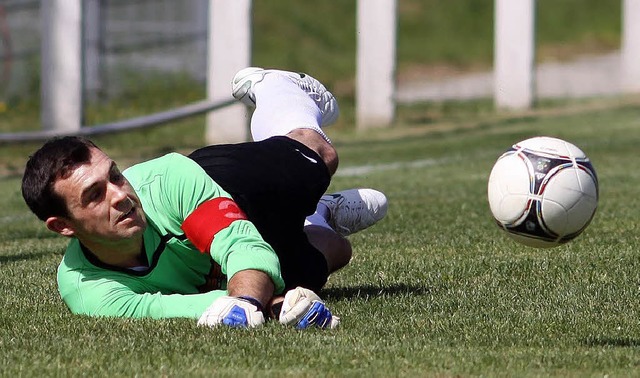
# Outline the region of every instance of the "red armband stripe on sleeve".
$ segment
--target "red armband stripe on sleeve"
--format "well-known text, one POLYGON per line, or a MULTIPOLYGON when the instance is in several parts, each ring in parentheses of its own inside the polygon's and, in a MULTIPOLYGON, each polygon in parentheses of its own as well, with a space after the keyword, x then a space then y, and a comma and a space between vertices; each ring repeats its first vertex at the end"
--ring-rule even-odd
POLYGON ((219 197, 205 202, 196 208, 184 221, 181 226, 186 236, 197 249, 203 253, 208 253, 212 242, 217 233, 227 227, 233 222, 237 220, 246 220, 247 216, 245 214, 233 200, 229 198, 219 197))

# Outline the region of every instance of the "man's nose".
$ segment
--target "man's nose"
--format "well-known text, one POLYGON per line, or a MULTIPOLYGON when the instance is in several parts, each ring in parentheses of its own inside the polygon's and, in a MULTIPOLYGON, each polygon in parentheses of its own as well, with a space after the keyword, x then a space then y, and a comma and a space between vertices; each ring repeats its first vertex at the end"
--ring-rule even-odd
POLYGON ((119 186, 114 184, 110 184, 111 188, 111 195, 112 201, 114 205, 117 205, 121 203, 130 201, 127 193, 123 188, 119 186))

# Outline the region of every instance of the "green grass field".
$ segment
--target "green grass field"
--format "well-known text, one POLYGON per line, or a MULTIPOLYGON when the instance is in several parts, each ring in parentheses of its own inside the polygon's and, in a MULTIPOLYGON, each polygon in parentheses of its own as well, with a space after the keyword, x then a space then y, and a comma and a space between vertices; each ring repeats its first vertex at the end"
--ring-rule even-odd
MULTIPOLYGON (((254 65, 304 70, 323 80, 340 99, 344 116, 329 133, 341 154, 341 166, 331 189, 371 185, 389 196, 390 210, 384 222, 351 237, 355 252, 352 264, 333 276, 322 294, 343 321, 339 330, 298 332, 272 323, 255 330, 201 329, 192 320, 143 320, 97 319, 70 315, 58 296, 54 275, 67 241, 50 233, 29 213, 20 196, 20 178, 27 156, 38 147, 33 144, 1 145, 0 153, 0 376, 407 376, 528 376, 597 377, 640 376, 640 260, 639 221, 640 99, 539 103, 535 110, 521 114, 496 114, 488 100, 462 104, 430 104, 400 108, 394 128, 360 133, 353 130, 355 51, 355 1, 308 2, 292 5, 290 0, 254 1, 254 65), (539 250, 517 245, 493 224, 486 199, 486 183, 493 162, 510 144, 534 135, 552 135, 576 143, 592 158, 600 179, 600 207, 591 225, 578 239, 560 248, 539 250)), ((405 80, 418 76, 433 77, 443 72, 485 69, 492 65, 492 0, 455 1, 403 0, 399 2, 398 77, 405 80)), ((620 0, 537 0, 537 59, 566 59, 576 55, 617 49, 620 38, 620 0)), ((132 92, 108 103, 92 104, 85 110, 86 124, 108 122, 157 111, 203 98, 204 87, 183 78, 156 80, 150 83, 134 80, 132 92)), ((122 167, 171 151, 187 152, 201 145, 204 133, 202 117, 138 132, 94 138, 122 167)), ((38 98, 22 103, 9 99, 0 113, 0 132, 39 129, 38 98)))
MULTIPOLYGON (((364 134, 329 129, 343 160, 331 189, 364 186, 379 188, 389 196, 390 213, 380 224, 351 237, 355 252, 351 265, 334 275, 322 294, 343 321, 338 330, 301 332, 270 323, 257 330, 203 329, 190 320, 139 320, 99 319, 70 315, 57 294, 55 275, 66 241, 49 233, 27 210, 20 197, 18 173, 0 177, 0 294, 0 371, 3 376, 521 376, 640 376, 640 265, 638 232, 640 143, 640 107, 637 102, 606 102, 605 106, 583 103, 572 106, 552 106, 519 116, 478 111, 482 106, 471 104, 400 109, 396 127, 364 134), (601 198, 598 211, 590 227, 572 243, 553 249, 535 249, 517 245, 492 223, 486 199, 486 182, 493 162, 511 143, 536 135, 552 135, 574 142, 590 156, 599 174, 601 198), (429 121, 417 116, 430 114, 429 121)), ((143 132, 102 137, 95 140, 125 165, 172 150, 185 151, 197 147, 202 131, 201 120, 196 119, 143 132)), ((3 146, 2 160, 21 167, 33 145, 3 146)))

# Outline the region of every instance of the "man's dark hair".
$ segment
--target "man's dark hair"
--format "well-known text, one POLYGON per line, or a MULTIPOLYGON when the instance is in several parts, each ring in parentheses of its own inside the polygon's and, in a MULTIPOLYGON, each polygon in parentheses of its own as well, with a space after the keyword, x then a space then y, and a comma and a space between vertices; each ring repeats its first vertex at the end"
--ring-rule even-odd
POLYGON ((76 167, 89 162, 91 157, 90 148, 98 148, 95 144, 86 138, 75 136, 68 136, 55 138, 48 141, 30 157, 27 162, 22 181, 22 194, 26 203, 34 214, 43 221, 52 216, 68 216, 68 210, 64 199, 54 193, 53 186, 57 179, 68 177, 76 167))

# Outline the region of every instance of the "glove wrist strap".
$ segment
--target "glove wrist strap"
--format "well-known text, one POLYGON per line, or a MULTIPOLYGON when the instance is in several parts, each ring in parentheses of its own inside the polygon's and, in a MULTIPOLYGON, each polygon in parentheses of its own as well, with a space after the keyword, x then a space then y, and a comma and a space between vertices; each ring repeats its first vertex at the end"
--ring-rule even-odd
POLYGON ((237 298, 244 300, 252 304, 257 307, 258 311, 265 313, 264 312, 264 307, 260 301, 253 297, 244 295, 242 296, 238 296, 237 298))

